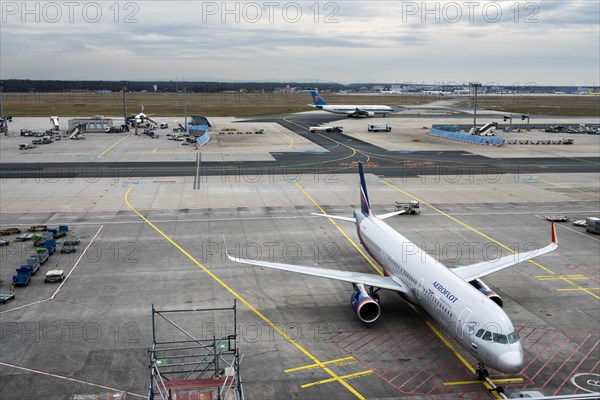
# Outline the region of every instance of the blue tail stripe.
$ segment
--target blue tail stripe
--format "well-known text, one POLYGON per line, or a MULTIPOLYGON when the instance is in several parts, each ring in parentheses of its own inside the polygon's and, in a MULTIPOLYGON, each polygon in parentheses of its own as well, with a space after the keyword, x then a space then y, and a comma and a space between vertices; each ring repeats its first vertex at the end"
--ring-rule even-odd
POLYGON ((370 204, 367 191, 365 177, 364 178, 363 166, 361 162, 358 163, 359 169, 360 182, 361 188, 360 186, 361 209, 362 213, 366 216, 370 215, 370 204))
POLYGON ((311 93, 312 99, 315 106, 323 106, 329 104, 321 98, 317 92, 318 91, 312 90, 311 93))

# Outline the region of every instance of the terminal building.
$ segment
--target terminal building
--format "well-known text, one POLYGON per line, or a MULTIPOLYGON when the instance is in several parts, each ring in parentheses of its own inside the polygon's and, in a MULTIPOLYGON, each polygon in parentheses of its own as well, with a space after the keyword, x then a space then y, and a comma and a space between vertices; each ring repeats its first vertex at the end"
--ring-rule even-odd
POLYGON ((112 119, 99 115, 93 117, 87 118, 73 118, 68 121, 68 132, 72 131, 76 127, 83 125, 85 126, 85 132, 90 133, 97 132, 101 132, 103 133, 107 131, 107 129, 112 127, 113 123, 112 119))

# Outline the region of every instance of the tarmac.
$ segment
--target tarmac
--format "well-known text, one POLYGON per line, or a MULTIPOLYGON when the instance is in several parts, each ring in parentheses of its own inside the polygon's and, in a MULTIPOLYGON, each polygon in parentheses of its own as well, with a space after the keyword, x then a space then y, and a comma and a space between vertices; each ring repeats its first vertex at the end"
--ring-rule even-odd
MULTIPOLYGON (((428 137, 421 128, 443 117, 419 116, 376 119, 393 125, 392 133, 366 133, 366 119, 334 121, 326 113, 243 120, 210 118, 216 128, 208 145, 200 150, 171 141, 124 134, 86 134, 86 141, 61 141, 26 151, 16 149, 22 137, 1 137, 0 150, 3 172, 0 196, 2 227, 67 224, 82 241, 76 253, 52 255, 28 286, 15 288, 16 299, 0 305, 0 398, 5 399, 74 399, 89 394, 127 392, 127 398, 146 398, 149 381, 149 349, 152 344, 152 306, 160 310, 230 307, 236 300, 242 382, 246 399, 478 399, 501 398, 473 379, 474 361, 421 311, 391 292, 381 291, 382 316, 369 327, 357 320, 350 306, 351 284, 237 265, 227 259, 225 251, 238 256, 337 269, 377 273, 356 249, 361 247, 353 226, 310 215, 316 211, 348 216, 360 204, 355 160, 364 160, 370 199, 376 213, 392 212, 396 201, 419 200, 422 214, 388 219, 390 225, 450 268, 507 255, 507 248, 518 250, 546 245, 551 240, 547 214, 563 214, 573 220, 600 215, 599 135, 575 135, 575 145, 540 148, 521 146, 486 147, 443 141, 428 137), (79 164, 139 162, 160 167, 182 165, 181 174, 131 172, 110 176, 45 173, 7 176, 6 164, 41 165, 57 162, 79 164), (402 150, 417 152, 419 162, 448 162, 476 156, 494 160, 536 160, 536 171, 470 169, 468 173, 437 169, 423 174, 397 172, 416 160, 402 150), (337 169, 267 169, 268 161, 285 165, 287 153, 296 164, 299 157, 321 159, 337 165, 337 169), (344 135, 315 138, 300 128, 319 122, 344 126, 344 135), (68 276, 62 285, 43 283, 45 271, 58 267, 68 276), (238 167, 233 173, 203 167, 211 162, 238 167), (265 163, 260 171, 244 168, 254 162, 265 163), (231 126, 244 134, 218 134, 231 126), (265 128, 265 134, 244 133, 265 128), (553 173, 552 162, 562 166, 553 173)), ((547 395, 564 395, 599 390, 589 383, 600 377, 600 286, 599 237, 569 223, 557 224, 558 250, 483 279, 501 297, 526 349, 525 369, 511 376, 489 371, 507 391, 538 390, 547 395)), ((13 272, 33 250, 32 242, 15 242, 12 234, 10 245, 0 248, 0 292, 6 292, 13 272)), ((190 318, 181 322, 198 338, 209 338, 232 329, 232 321, 216 312, 202 318, 190 318)), ((18 119, 13 128, 45 129, 46 119, 18 119)))

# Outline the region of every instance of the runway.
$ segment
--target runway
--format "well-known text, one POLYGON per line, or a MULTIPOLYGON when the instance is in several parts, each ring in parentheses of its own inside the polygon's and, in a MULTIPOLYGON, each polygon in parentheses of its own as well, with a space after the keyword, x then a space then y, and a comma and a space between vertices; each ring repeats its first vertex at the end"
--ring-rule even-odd
MULTIPOLYGON (((515 155, 508 158, 480 154, 473 149, 482 146, 466 145, 461 150, 415 150, 409 145, 404 149, 388 149, 383 145, 375 145, 362 135, 342 133, 308 133, 308 127, 323 124, 340 123, 339 116, 325 113, 303 113, 282 116, 264 117, 236 121, 232 126, 260 124, 289 131, 306 142, 314 144, 310 150, 296 151, 292 148, 281 151, 259 148, 255 149, 269 154, 268 161, 237 160, 232 161, 211 159, 211 151, 200 151, 200 157, 189 151, 190 157, 176 157, 169 160, 155 160, 155 154, 148 155, 137 161, 128 161, 129 154, 137 151, 130 143, 133 138, 117 145, 121 147, 129 145, 132 150, 124 150, 119 159, 107 161, 103 151, 90 162, 85 158, 76 162, 66 160, 49 162, 47 157, 31 162, 6 161, 0 164, 0 178, 5 179, 110 178, 123 179, 139 177, 196 176, 209 176, 251 174, 262 176, 275 175, 285 175, 291 178, 325 173, 334 174, 354 173, 357 161, 368 163, 370 172, 382 177, 414 177, 424 175, 458 176, 473 175, 495 176, 504 174, 535 175, 542 172, 551 173, 588 173, 598 172, 600 168, 600 157, 583 155, 553 155, 553 148, 547 155, 543 153, 533 158, 515 155)), ((364 120, 342 121, 357 126, 364 124, 364 120)), ((222 146, 227 138, 214 137, 222 146)), ((434 115, 419 118, 434 119, 446 116, 434 115)), ((388 120, 397 120, 400 116, 388 120)), ((398 135, 392 131, 391 136, 398 135)))

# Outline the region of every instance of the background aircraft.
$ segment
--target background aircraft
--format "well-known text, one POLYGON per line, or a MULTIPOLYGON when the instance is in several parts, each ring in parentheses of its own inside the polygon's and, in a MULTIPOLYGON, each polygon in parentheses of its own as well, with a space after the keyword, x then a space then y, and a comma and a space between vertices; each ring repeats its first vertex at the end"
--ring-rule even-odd
POLYGON ((385 115, 394 111, 394 108, 384 105, 329 105, 323 98, 319 96, 318 92, 315 90, 311 92, 312 99, 314 104, 312 106, 328 112, 339 114, 344 114, 350 117, 372 117, 376 115, 385 115))

